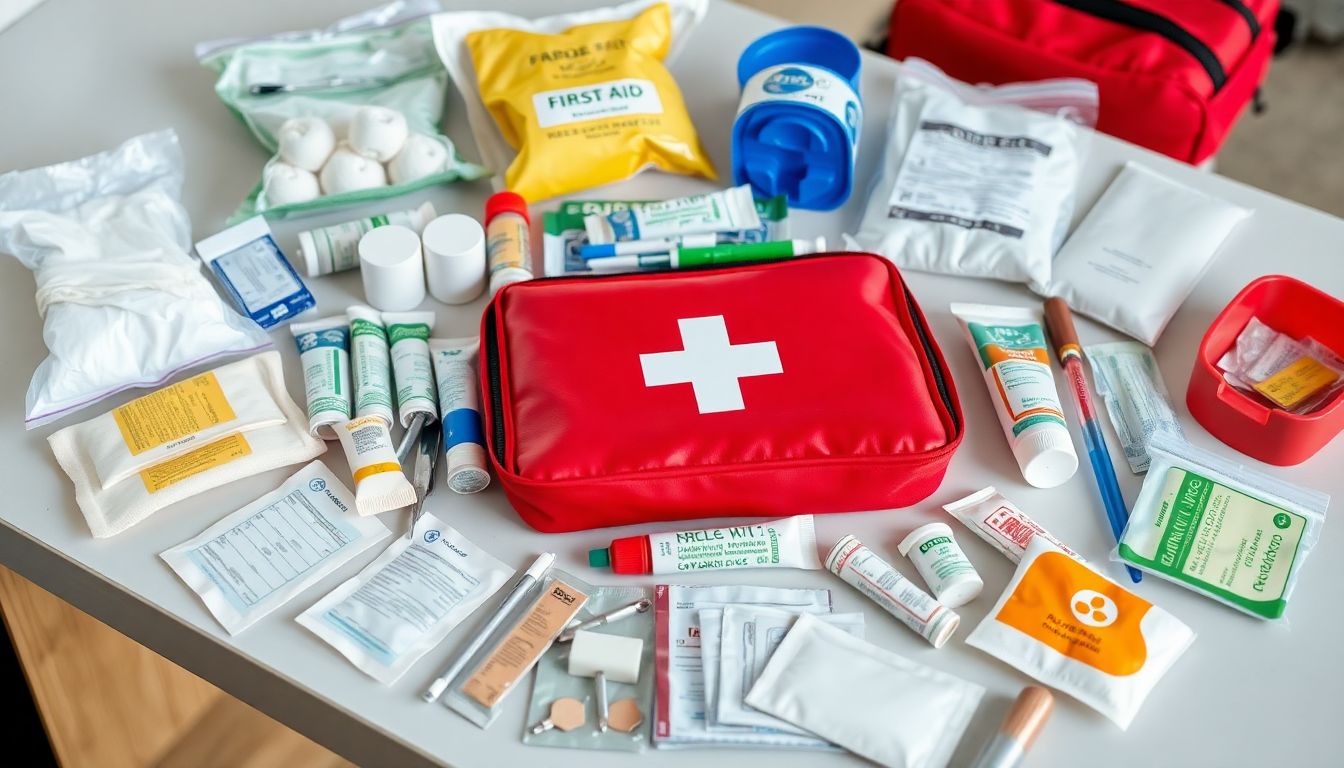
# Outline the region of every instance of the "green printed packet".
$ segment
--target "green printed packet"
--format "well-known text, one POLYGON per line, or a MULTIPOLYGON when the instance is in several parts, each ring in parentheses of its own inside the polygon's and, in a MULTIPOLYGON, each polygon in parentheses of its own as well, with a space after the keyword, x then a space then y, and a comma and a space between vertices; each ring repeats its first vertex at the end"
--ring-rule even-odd
POLYGON ((1296 486, 1199 449, 1168 433, 1160 433, 1147 445, 1152 464, 1113 558, 1207 595, 1238 610, 1265 620, 1282 620, 1306 558, 1318 540, 1329 501, 1327 494, 1296 486))
MULTIPOLYGON (((543 213, 543 241, 544 273, 547 277, 591 273, 585 262, 578 254, 579 247, 588 243, 583 221, 587 215, 605 215, 617 211, 640 208, 654 201, 582 200, 568 200, 560 203, 557 210, 543 213)), ((789 213, 786 196, 781 195, 767 199, 755 199, 755 206, 762 223, 760 228, 719 234, 719 241, 726 243, 750 243, 789 239, 789 213)))
POLYGON ((287 118, 306 116, 320 117, 333 124, 339 141, 352 115, 360 106, 373 105, 396 109, 405 115, 410 132, 430 135, 444 144, 449 158, 442 172, 404 183, 348 192, 285 205, 269 204, 260 180, 228 222, 235 223, 261 213, 272 219, 308 214, 389 198, 437 184, 481 178, 489 174, 483 167, 464 161, 441 129, 448 75, 434 46, 428 14, 440 9, 436 0, 407 0, 375 8, 340 20, 327 29, 284 33, 262 38, 208 42, 195 46, 198 62, 217 73, 215 93, 273 156, 278 150, 276 134, 287 118), (253 93, 253 86, 318 85, 291 92, 253 93))

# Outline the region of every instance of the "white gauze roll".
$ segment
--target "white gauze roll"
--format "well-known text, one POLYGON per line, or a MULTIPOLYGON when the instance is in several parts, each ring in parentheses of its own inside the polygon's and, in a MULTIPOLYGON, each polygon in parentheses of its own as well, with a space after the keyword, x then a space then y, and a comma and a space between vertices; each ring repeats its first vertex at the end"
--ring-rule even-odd
POLYGON ((273 205, 283 205, 308 201, 321 196, 318 178, 311 172, 282 161, 269 163, 263 174, 264 180, 263 185, 267 201, 273 205))
POLYGON ((401 184, 417 180, 443 171, 449 159, 448 151, 442 142, 428 135, 418 133, 409 135, 401 149, 387 164, 387 171, 392 184, 401 184))
POLYGON ((402 148, 408 137, 408 127, 405 115, 394 109, 377 106, 363 106, 356 111, 349 125, 348 141, 352 149, 357 153, 381 163, 389 162, 402 148))
POLYGON ((353 191, 387 186, 386 174, 382 165, 374 160, 358 154, 345 144, 336 149, 323 167, 319 176, 323 192, 328 195, 333 195, 353 191))
POLYGON ((336 137, 331 125, 325 120, 319 117, 297 117, 286 120, 277 132, 278 154, 282 161, 300 169, 314 173, 320 170, 335 149, 336 137))

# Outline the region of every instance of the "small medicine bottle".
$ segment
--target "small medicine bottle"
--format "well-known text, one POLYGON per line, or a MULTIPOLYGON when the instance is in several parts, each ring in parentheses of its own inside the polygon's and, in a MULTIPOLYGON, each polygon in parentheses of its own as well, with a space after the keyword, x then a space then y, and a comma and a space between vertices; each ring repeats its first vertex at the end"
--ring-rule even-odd
POLYGON ((927 583, 935 598, 949 607, 959 607, 969 602, 979 595, 983 587, 983 581, 954 538, 952 529, 944 523, 929 523, 913 530, 897 547, 900 554, 909 558, 927 583))
POLYGON ((529 218, 526 201, 516 193, 504 191, 493 195, 486 201, 485 212, 489 289, 492 295, 507 284, 533 279, 529 235, 529 218))

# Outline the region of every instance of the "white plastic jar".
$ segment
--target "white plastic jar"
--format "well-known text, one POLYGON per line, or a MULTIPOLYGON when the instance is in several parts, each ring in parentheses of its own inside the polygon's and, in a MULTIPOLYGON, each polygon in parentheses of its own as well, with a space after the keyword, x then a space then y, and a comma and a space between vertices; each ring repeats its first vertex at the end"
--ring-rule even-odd
POLYGON ((955 540, 951 527, 944 523, 936 522, 921 526, 912 531, 898 546, 899 553, 911 560, 938 600, 949 607, 959 607, 973 600, 982 590, 983 582, 974 567, 955 540))

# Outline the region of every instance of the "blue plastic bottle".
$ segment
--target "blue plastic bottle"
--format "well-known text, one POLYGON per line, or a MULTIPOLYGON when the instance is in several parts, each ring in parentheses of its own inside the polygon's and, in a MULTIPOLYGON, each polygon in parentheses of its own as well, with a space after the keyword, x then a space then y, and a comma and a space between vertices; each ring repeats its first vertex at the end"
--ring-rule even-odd
POLYGON ((750 183, 757 197, 764 198, 784 194, 793 208, 829 211, 842 205, 851 194, 862 115, 859 87, 861 57, 858 48, 846 37, 828 28, 801 26, 778 30, 757 40, 746 49, 738 61, 738 79, 742 94, 732 136, 732 162, 735 184, 750 183))

